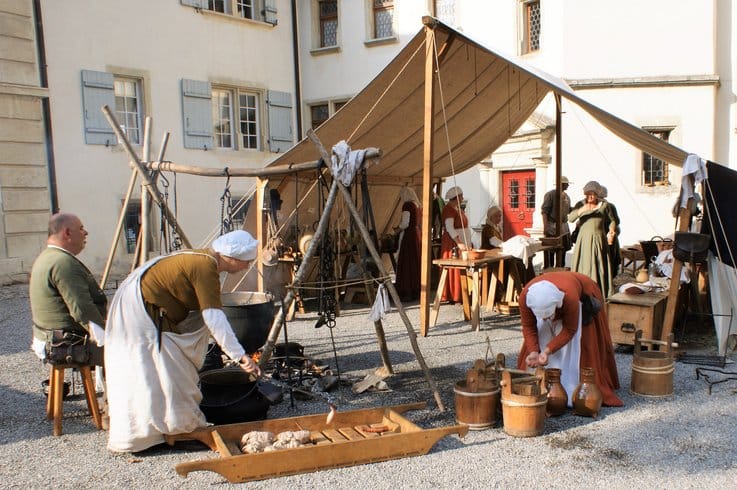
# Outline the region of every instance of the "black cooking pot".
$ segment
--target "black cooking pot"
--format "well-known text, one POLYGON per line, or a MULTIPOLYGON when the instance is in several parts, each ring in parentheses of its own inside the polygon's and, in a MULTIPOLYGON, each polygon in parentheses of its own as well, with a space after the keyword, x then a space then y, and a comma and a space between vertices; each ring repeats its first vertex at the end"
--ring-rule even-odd
POLYGON ((222 293, 221 298, 223 305, 223 310, 231 325, 237 338, 247 353, 252 354, 264 345, 274 319, 277 306, 269 294, 258 292, 239 291, 230 293, 222 293))
POLYGON ((258 382, 252 381, 247 373, 238 367, 233 367, 205 371, 200 374, 200 387, 203 397, 200 403, 200 407, 208 422, 218 425, 244 422, 265 419, 270 403, 258 390, 258 382))

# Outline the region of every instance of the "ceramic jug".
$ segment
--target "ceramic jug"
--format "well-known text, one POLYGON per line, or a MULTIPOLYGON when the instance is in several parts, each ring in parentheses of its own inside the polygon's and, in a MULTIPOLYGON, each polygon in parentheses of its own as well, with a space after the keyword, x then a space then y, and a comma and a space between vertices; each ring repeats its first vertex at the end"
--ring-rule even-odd
POLYGON ((582 367, 580 375, 580 382, 574 391, 573 396, 573 406, 575 415, 588 416, 596 418, 602 405, 603 397, 596 381, 595 370, 591 367, 582 367))
POLYGON ((546 411, 548 416, 559 416, 564 414, 567 408, 568 396, 560 380, 561 370, 557 368, 549 368, 545 370, 548 395, 547 393, 547 400, 546 411))

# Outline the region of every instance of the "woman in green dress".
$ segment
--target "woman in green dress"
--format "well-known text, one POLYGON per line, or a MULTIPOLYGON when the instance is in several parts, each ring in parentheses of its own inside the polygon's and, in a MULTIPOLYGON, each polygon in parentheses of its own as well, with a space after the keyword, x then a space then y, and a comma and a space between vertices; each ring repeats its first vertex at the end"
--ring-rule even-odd
POLYGON ((587 275, 598 284, 605 298, 613 293, 613 272, 609 257, 609 247, 613 246, 619 221, 608 202, 600 199, 601 187, 596 181, 590 181, 583 188, 585 198, 577 203, 573 210, 568 214, 568 221, 572 223, 577 222, 578 233, 574 249, 571 270, 587 275))

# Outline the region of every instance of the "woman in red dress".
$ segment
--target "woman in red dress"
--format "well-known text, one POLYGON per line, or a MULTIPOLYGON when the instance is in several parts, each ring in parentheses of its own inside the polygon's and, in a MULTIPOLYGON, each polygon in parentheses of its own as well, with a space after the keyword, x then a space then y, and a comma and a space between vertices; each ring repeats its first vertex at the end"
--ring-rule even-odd
POLYGON ((580 367, 594 367, 597 383, 603 395, 603 404, 607 406, 622 406, 623 402, 617 396, 615 392, 620 386, 603 296, 597 284, 585 274, 565 271, 546 273, 529 281, 521 293, 519 300, 522 331, 524 340, 518 359, 518 368, 523 369, 530 367, 545 366, 561 369, 561 381, 569 395, 569 407, 575 387, 579 384, 580 367), (582 325, 581 302, 582 294, 593 296, 603 306, 586 325, 582 325))
POLYGON ((419 200, 414 190, 408 186, 404 186, 399 193, 403 203, 400 223, 398 227, 401 231, 400 243, 397 261, 396 288, 402 300, 412 301, 419 298, 420 289, 421 245, 421 231, 420 227, 422 212, 419 200))
MULTIPOLYGON (((442 219, 444 230, 441 239, 441 258, 451 258, 455 247, 459 252, 472 248, 471 235, 467 218, 461 207, 463 200, 463 192, 461 188, 456 186, 449 189, 445 197, 446 203, 442 212, 442 219)), ((448 278, 440 301, 462 302, 461 286, 461 274, 459 269, 447 268, 448 278)))

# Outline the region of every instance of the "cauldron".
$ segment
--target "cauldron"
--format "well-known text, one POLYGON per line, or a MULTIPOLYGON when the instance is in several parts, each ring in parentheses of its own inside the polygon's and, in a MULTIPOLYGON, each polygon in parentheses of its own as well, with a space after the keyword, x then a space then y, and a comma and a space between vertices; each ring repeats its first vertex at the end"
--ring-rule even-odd
POLYGON ((271 296, 266 293, 239 291, 230 293, 223 293, 221 297, 223 305, 223 310, 231 325, 237 338, 247 353, 252 354, 262 347, 265 343, 275 316, 275 305, 271 296))
POLYGON ((208 422, 218 425, 223 424, 237 423, 265 419, 270 403, 259 391, 257 381, 253 381, 245 371, 238 367, 225 368, 206 371, 200 374, 200 387, 203 397, 200 403, 200 407, 208 422))

